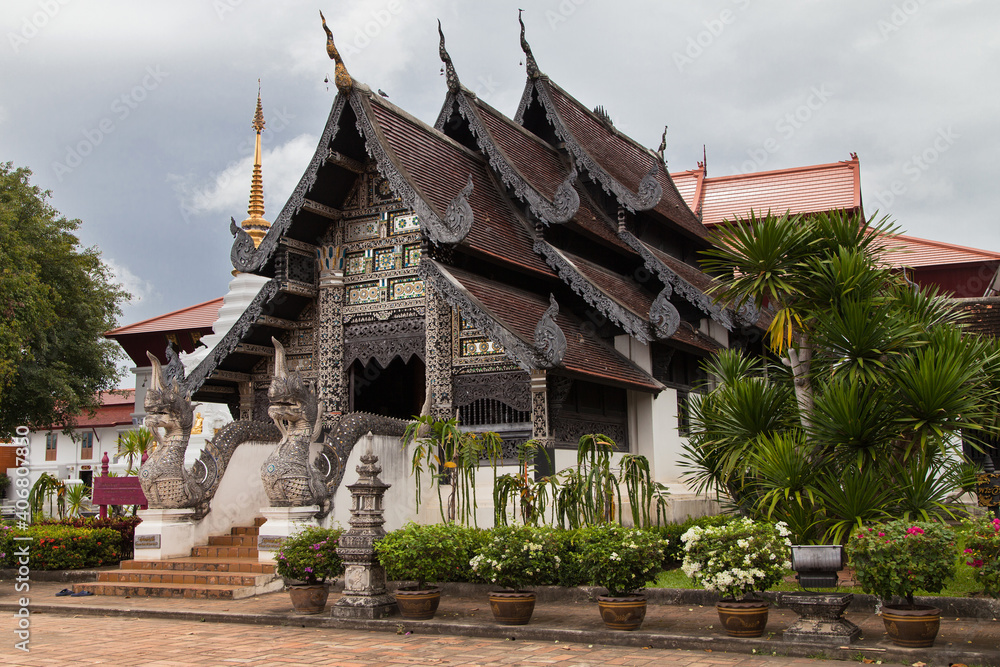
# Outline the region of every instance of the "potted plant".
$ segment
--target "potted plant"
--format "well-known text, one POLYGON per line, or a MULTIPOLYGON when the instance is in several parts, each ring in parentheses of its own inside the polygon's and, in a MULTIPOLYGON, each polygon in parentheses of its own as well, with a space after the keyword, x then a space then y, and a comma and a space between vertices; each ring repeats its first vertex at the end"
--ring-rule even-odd
POLYGON ((988 516, 982 516, 966 522, 967 537, 965 553, 968 559, 966 564, 974 568, 974 578, 977 583, 982 586, 985 594, 994 597, 1000 597, 1000 518, 992 518, 988 516))
POLYGON ((468 560, 465 544, 458 533, 463 528, 450 524, 438 524, 422 525, 410 522, 400 529, 391 532, 375 544, 375 552, 389 579, 402 582, 414 582, 414 585, 398 587, 395 596, 401 615, 405 618, 424 621, 433 617, 440 603, 441 589, 428 583, 448 580, 454 571, 456 560, 464 556, 468 560))
POLYGON ((336 552, 339 538, 344 531, 340 528, 324 528, 310 526, 290 536, 283 541, 275 556, 277 573, 285 578, 295 612, 306 614, 317 614, 324 610, 329 593, 330 580, 343 572, 344 564, 336 552))
POLYGON ((607 589, 607 595, 598 595, 598 603, 602 618, 607 628, 621 630, 635 630, 640 626, 645 616, 647 601, 645 595, 640 592, 656 575, 661 569, 666 541, 647 531, 622 527, 618 524, 606 523, 582 529, 579 535, 579 546, 580 558, 590 583, 607 589))
POLYGON ((490 530, 490 536, 477 555, 471 559, 470 564, 475 573, 487 581, 498 585, 507 590, 489 592, 490 605, 496 622, 507 625, 520 625, 527 624, 533 612, 535 601, 535 593, 524 589, 555 578, 554 574, 559 567, 560 559, 557 554, 558 544, 551 530, 526 526, 499 526, 490 530))
POLYGON ((884 601, 890 601, 894 596, 905 597, 905 605, 882 604, 882 617, 887 631, 894 644, 907 647, 932 647, 940 624, 940 610, 932 606, 914 604, 914 593, 919 590, 935 593, 943 588, 946 580, 954 576, 955 571, 954 532, 944 524, 903 520, 896 520, 883 524, 876 524, 853 535, 847 546, 847 552, 857 580, 865 592, 879 596, 884 601))
POLYGON ((738 637, 757 637, 763 634, 768 619, 768 601, 753 597, 754 591, 762 591, 780 582, 789 566, 790 532, 783 522, 773 524, 742 518, 719 526, 693 527, 682 535, 685 553, 682 569, 686 575, 707 590, 718 592, 722 598, 716 605, 720 620, 727 634, 738 637))

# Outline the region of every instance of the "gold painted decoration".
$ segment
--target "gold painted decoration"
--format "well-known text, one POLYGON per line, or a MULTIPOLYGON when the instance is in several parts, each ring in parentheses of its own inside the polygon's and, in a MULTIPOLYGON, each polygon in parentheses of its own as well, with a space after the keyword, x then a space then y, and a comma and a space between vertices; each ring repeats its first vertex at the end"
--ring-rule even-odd
POLYGON ((248 216, 241 224, 242 229, 249 235, 253 242, 255 248, 259 248, 261 242, 270 228, 270 222, 263 218, 265 212, 262 181, 262 164, 261 133, 265 125, 259 87, 255 113, 251 126, 255 131, 255 157, 252 175, 251 189, 248 210, 248 216))
POLYGON ((327 36, 327 51, 329 58, 335 61, 335 84, 338 90, 342 93, 347 94, 351 92, 353 88, 353 81, 347 70, 339 53, 335 45, 333 35, 327 24, 321 10, 320 12, 323 28, 327 36))

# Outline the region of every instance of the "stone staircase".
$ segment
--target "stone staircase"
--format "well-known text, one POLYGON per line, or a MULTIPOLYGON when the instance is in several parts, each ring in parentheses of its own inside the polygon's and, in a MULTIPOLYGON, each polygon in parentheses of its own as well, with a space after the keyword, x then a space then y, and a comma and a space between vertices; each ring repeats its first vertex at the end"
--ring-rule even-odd
POLYGON ((233 527, 230 535, 209 537, 209 545, 193 547, 191 556, 160 561, 122 561, 119 570, 99 573, 97 583, 73 584, 74 592, 86 590, 96 595, 232 599, 240 599, 278 590, 283 587, 282 579, 275 574, 275 565, 258 563, 257 539, 259 527, 265 519, 259 518, 253 527, 233 527))

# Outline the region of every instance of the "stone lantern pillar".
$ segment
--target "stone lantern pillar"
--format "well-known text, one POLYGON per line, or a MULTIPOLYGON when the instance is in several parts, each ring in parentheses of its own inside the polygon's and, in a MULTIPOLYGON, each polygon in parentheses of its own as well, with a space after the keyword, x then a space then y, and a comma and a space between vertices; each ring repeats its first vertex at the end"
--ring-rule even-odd
POLYGON ((352 498, 350 528, 340 538, 337 552, 345 564, 345 588, 341 597, 332 608, 332 615, 341 618, 362 618, 367 619, 382 618, 396 613, 397 609, 394 597, 387 592, 384 568, 377 561, 374 551, 374 543, 385 536, 384 525, 384 493, 391 485, 384 483, 378 476, 382 469, 372 451, 373 434, 369 432, 366 436, 368 443, 367 450, 356 469, 359 474, 359 481, 349 486, 352 498))

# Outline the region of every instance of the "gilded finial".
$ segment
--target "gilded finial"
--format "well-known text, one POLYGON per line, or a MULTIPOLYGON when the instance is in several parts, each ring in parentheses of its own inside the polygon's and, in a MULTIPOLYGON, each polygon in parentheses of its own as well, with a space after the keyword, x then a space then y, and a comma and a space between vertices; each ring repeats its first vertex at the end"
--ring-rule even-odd
POLYGON ((262 217, 265 213, 262 182, 261 133, 265 125, 262 109, 260 89, 260 80, 258 80, 259 87, 256 108, 251 127, 256 131, 255 146, 255 155, 248 211, 249 217, 242 222, 241 226, 253 240, 255 248, 259 247, 270 226, 270 222, 262 217))
POLYGON ((333 35, 327 25, 324 17, 322 11, 320 13, 323 28, 327 36, 327 51, 329 58, 335 61, 335 83, 338 90, 342 93, 347 94, 351 92, 353 88, 353 81, 347 70, 335 45, 333 35))
POLYGON ((525 27, 521 15, 523 10, 519 9, 518 19, 520 24, 520 45, 525 55, 526 65, 526 71, 530 79, 537 79, 541 74, 533 55, 530 47, 525 37, 525 27))
POLYGON ((657 150, 657 153, 662 161, 664 160, 664 156, 666 145, 666 137, 668 128, 665 124, 663 131, 660 144, 657 150))
POLYGON ((441 59, 445 66, 446 72, 446 80, 449 91, 453 92, 457 92, 459 88, 459 80, 451 59, 446 49, 444 36, 440 19, 438 19, 438 29, 440 38, 439 53, 441 59))
POLYGON ((252 123, 252 128, 259 134, 264 129, 265 123, 262 111, 260 81, 258 78, 258 93, 256 111, 252 123))

